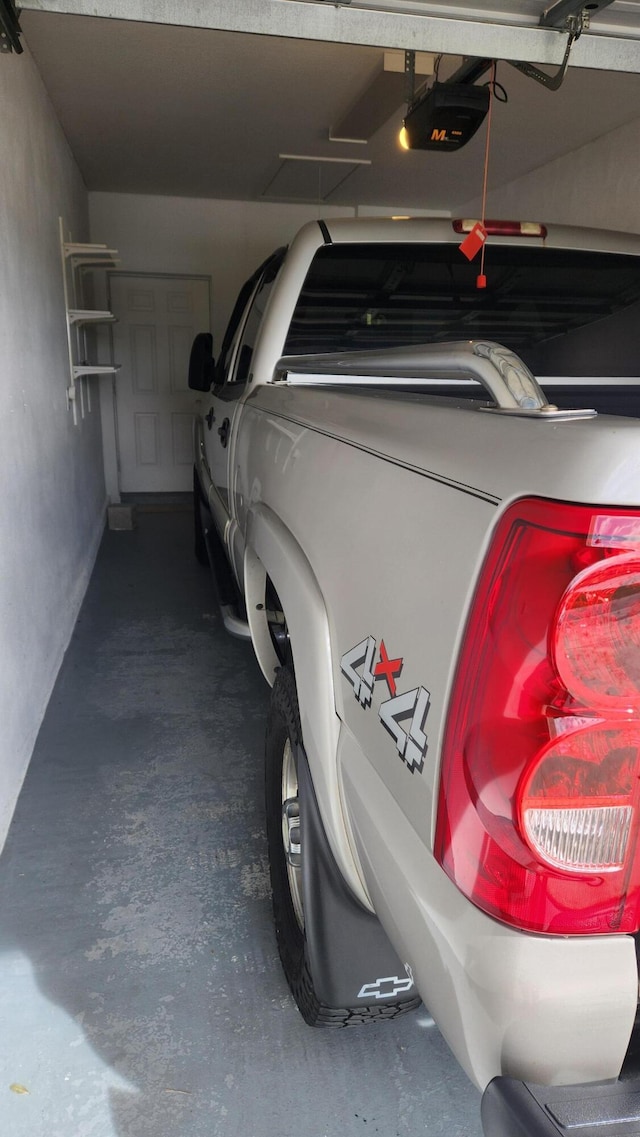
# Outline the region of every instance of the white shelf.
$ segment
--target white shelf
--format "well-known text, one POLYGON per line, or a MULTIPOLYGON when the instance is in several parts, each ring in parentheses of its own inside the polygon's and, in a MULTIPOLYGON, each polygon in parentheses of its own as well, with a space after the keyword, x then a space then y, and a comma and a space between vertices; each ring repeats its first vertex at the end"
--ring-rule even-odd
POLYGON ((100 259, 93 256, 89 256, 73 255, 70 259, 70 264, 75 268, 91 268, 102 269, 116 266, 120 263, 120 259, 112 256, 100 259))
POLYGON ((102 375, 115 373, 120 369, 121 365, 80 364, 73 364, 72 371, 74 377, 81 377, 89 375, 102 375))
POLYGON ((70 382, 67 390, 68 406, 72 411, 75 426, 91 408, 91 385, 84 381, 90 376, 115 375, 120 366, 76 361, 86 359, 91 350, 87 341, 86 325, 107 324, 115 322, 114 314, 105 310, 94 310, 83 307, 83 274, 80 269, 90 267, 97 269, 106 269, 118 264, 117 251, 104 244, 98 244, 65 240, 63 220, 59 218, 60 241, 67 334, 70 382))
POLYGON ((101 263, 104 259, 111 259, 117 256, 119 250, 111 249, 103 244, 63 242, 63 249, 65 257, 74 257, 78 256, 82 257, 89 256, 96 259, 96 261, 101 263))
POLYGON ((77 243, 69 241, 62 241, 62 249, 65 260, 69 260, 74 269, 90 267, 99 268, 111 267, 118 264, 117 250, 111 249, 102 244, 82 243, 77 243))
POLYGON ((82 309, 69 309, 68 314, 69 324, 76 325, 92 323, 115 322, 116 318, 110 311, 97 311, 82 309))

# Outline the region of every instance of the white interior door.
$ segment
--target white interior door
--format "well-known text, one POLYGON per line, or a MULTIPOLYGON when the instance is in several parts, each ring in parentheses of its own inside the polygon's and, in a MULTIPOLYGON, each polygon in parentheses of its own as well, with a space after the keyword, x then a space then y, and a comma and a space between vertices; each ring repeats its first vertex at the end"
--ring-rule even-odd
POLYGON ((196 393, 189 390, 187 383, 189 354, 194 336, 199 332, 210 330, 210 291, 208 279, 177 276, 130 275, 125 273, 110 274, 110 307, 118 322, 113 325, 113 360, 122 366, 116 377, 116 411, 120 492, 155 492, 188 491, 192 485, 192 427, 196 393))

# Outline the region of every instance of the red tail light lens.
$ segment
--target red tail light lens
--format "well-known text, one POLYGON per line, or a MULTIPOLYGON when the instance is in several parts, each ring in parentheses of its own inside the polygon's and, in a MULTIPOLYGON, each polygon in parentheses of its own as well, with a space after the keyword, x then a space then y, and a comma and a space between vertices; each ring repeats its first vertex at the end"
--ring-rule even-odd
POLYGON ((576 698, 588 705, 630 711, 640 705, 640 556, 625 554, 588 567, 572 581, 560 605, 556 621, 553 648, 557 670, 568 691, 576 698))
POLYGON ((505 922, 531 931, 559 934, 627 932, 640 929, 640 857, 637 850, 640 795, 640 511, 600 510, 528 498, 509 508, 502 517, 484 565, 469 618, 453 690, 444 745, 435 852, 445 871, 477 906, 505 922))

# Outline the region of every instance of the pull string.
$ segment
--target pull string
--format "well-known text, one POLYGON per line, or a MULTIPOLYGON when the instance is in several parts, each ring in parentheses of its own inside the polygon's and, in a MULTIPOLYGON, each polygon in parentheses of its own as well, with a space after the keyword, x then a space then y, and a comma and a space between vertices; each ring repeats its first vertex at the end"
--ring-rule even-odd
MULTIPOLYGON (((485 228, 486 216, 486 206, 488 175, 491 130, 492 114, 496 81, 496 72, 497 68, 496 61, 493 61, 492 68, 492 75, 489 85, 489 108, 487 122, 487 131, 485 145, 485 153, 482 200, 481 215, 482 226, 485 228)), ((486 240, 482 247, 481 256, 480 275, 478 279, 478 287, 486 287, 486 280, 484 271, 485 265, 485 254, 486 240)))

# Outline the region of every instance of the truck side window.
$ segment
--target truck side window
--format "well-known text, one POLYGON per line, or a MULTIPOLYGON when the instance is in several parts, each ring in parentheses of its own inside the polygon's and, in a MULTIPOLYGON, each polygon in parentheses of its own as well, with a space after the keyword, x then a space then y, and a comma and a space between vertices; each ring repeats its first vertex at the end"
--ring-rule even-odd
POLYGON ((222 349, 219 365, 221 373, 218 381, 224 385, 219 393, 222 398, 234 399, 239 397, 249 377, 256 338, 273 284, 284 259, 285 249, 280 249, 270 257, 244 286, 240 293, 222 349))
POLYGON ((229 376, 227 382, 234 385, 245 385, 249 377, 254 349, 257 336, 268 300, 275 280, 275 274, 265 273, 251 304, 242 332, 236 358, 235 367, 229 376))

